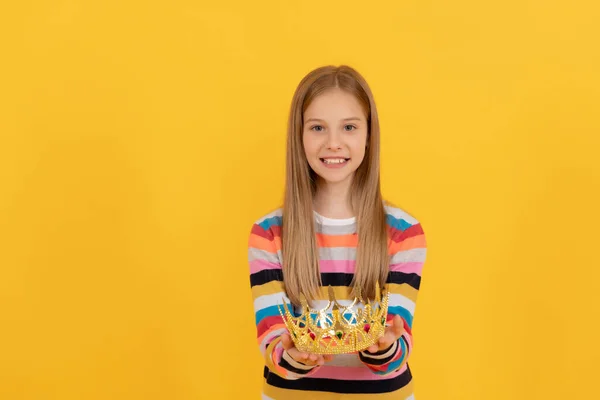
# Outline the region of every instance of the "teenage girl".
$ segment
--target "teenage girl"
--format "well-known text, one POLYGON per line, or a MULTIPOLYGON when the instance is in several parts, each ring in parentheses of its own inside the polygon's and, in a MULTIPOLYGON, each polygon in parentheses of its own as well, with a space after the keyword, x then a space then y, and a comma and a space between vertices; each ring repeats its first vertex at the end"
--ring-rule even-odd
POLYGON ((427 244, 420 223, 405 211, 384 201, 380 189, 380 135, 378 117, 372 93, 365 79, 354 68, 326 66, 314 70, 302 79, 293 96, 288 126, 285 193, 282 207, 257 220, 252 227, 249 239, 250 279, 259 347, 265 361, 262 398, 279 400, 310 399, 414 399, 412 377, 408 362, 413 342, 411 330, 427 244), (304 294, 313 308, 318 309, 327 306, 328 286, 332 286, 338 303, 349 305, 358 287, 363 298, 374 299, 377 282, 390 293, 386 331, 378 343, 361 352, 331 356, 304 353, 295 348, 277 307, 284 300, 300 312, 300 293, 304 294))

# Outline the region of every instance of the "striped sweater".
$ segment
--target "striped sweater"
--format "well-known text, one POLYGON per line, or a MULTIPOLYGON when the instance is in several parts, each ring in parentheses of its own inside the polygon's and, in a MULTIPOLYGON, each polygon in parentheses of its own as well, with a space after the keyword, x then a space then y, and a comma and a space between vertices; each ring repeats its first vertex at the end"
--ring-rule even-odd
MULTIPOLYGON (((361 352, 352 354, 335 355, 332 360, 321 366, 310 367, 295 361, 284 351, 279 336, 287 331, 276 306, 289 301, 283 290, 281 229, 282 223, 282 209, 277 210, 261 218, 252 225, 248 245, 251 293, 253 298, 258 346, 265 359, 262 399, 286 400, 303 399, 327 400, 332 399, 388 399, 409 400, 414 399, 412 377, 407 360, 412 350, 413 339, 411 333, 416 301, 421 279, 421 273, 426 254, 426 242, 420 223, 401 209, 385 204, 388 230, 388 251, 390 258, 390 270, 387 287, 390 294, 387 321, 393 319, 395 315, 401 316, 405 327, 402 337, 389 348, 378 353, 361 352)), ((315 212, 315 225, 321 275, 322 279, 321 300, 315 300, 314 308, 326 307, 327 287, 331 285, 339 302, 344 306, 350 303, 349 292, 355 266, 357 241, 356 218, 332 219, 321 216, 315 212)))

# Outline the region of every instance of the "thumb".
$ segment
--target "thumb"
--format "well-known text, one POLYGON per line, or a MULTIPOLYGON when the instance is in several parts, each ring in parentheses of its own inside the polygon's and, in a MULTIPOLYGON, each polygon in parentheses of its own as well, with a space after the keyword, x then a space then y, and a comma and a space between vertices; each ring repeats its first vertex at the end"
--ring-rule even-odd
POLYGON ((393 320, 393 330, 396 337, 399 338, 402 334, 404 331, 404 326, 402 318, 398 315, 396 315, 393 320))
POLYGON ((285 350, 289 350, 294 347, 294 345, 289 334, 285 333, 281 335, 281 342, 284 349, 285 350))

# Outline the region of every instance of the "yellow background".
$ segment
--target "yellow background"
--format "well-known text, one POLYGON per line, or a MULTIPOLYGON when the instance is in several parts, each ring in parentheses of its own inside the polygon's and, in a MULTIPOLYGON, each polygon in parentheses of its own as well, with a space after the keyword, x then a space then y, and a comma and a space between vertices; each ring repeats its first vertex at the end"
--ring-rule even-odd
POLYGON ((0 399, 169 399, 258 398, 263 367, 255 344, 246 250, 251 223, 280 204, 282 197, 286 117, 293 90, 306 72, 323 64, 350 64, 365 75, 375 94, 382 125, 382 182, 385 196, 422 221, 430 245, 414 325, 415 350, 411 360, 418 400, 469 399, 590 399, 598 397, 599 235, 600 145, 599 8, 594 2, 528 1, 289 2, 103 1, 11 1, 1 6, 0 143, 0 399))

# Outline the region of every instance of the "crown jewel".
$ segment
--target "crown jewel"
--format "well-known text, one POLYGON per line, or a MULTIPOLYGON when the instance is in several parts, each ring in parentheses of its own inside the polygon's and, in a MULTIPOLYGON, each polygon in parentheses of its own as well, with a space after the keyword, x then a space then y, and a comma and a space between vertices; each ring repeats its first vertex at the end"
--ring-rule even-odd
POLYGON ((304 295, 300 295, 302 314, 297 317, 292 314, 284 300, 283 309, 278 305, 279 310, 284 322, 297 349, 301 351, 316 354, 341 354, 362 351, 376 343, 385 331, 389 295, 386 290, 382 295, 379 284, 377 284, 374 304, 370 300, 364 304, 359 290, 351 305, 342 307, 335 298, 333 288, 329 285, 329 301, 326 307, 316 310, 310 308, 304 295), (353 308, 359 303, 359 307, 353 308))

